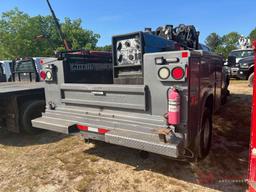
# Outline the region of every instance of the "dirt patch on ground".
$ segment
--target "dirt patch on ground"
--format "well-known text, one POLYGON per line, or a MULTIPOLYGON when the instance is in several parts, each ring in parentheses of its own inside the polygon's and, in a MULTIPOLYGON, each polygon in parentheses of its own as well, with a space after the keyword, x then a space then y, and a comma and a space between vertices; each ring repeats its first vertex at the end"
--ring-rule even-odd
POLYGON ((152 192, 169 191, 175 192, 186 191, 213 191, 217 190, 224 191, 245 191, 248 166, 248 152, 250 132, 250 107, 252 88, 247 87, 247 82, 243 81, 232 81, 230 87, 231 95, 227 104, 214 119, 214 123, 213 146, 210 155, 203 161, 198 164, 180 162, 153 154, 147 159, 141 159, 137 150, 128 149, 123 147, 111 145, 103 143, 91 144, 86 144, 78 137, 67 137, 63 135, 49 132, 45 132, 34 136, 20 135, 9 133, 4 131, 0 131, 0 192, 27 191, 51 192, 60 191, 107 191, 148 191, 152 192))

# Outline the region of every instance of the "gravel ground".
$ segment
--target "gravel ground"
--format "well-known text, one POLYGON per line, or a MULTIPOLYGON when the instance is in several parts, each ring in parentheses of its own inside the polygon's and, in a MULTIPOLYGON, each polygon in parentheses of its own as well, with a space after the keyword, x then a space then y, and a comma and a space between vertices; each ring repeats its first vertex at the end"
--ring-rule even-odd
POLYGON ((148 159, 141 159, 137 150, 130 149, 103 143, 92 144, 83 142, 79 137, 68 137, 64 135, 49 132, 45 132, 34 136, 13 134, 0 130, 0 192, 12 192, 17 191, 24 192, 36 191, 40 192, 89 191, 95 192, 130 191, 148 191, 153 192, 168 191, 172 192, 189 191, 230 191, 234 192, 239 191, 245 191, 247 186, 245 181, 247 176, 248 164, 248 151, 250 132, 250 107, 252 88, 247 87, 247 82, 243 81, 232 81, 230 87, 231 95, 226 105, 214 118, 214 124, 213 145, 210 155, 203 161, 197 164, 184 162, 180 162, 156 155, 151 153, 148 159))

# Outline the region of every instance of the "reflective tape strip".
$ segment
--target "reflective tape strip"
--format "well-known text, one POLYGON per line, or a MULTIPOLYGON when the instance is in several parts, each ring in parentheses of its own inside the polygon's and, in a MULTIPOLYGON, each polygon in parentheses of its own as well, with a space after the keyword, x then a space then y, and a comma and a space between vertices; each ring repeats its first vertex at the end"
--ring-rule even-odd
POLYGON ((107 133, 109 130, 102 128, 88 127, 90 126, 80 125, 78 124, 76 125, 78 129, 82 131, 86 131, 98 133, 103 134, 107 133))
POLYGON ((98 132, 98 128, 90 127, 88 127, 88 131, 94 132, 98 132))

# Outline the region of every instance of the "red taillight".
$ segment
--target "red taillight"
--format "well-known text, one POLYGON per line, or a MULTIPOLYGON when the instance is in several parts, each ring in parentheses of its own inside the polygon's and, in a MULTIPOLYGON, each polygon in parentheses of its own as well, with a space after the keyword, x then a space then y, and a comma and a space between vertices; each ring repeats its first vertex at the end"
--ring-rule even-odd
POLYGON ((88 126, 80 125, 78 124, 76 125, 79 130, 84 131, 88 131, 88 126))
POLYGON ((46 72, 45 71, 41 71, 40 74, 41 79, 45 80, 46 78, 46 72))
POLYGON ((183 78, 185 74, 185 73, 182 67, 176 67, 172 70, 171 74, 172 76, 175 80, 179 80, 183 78))
POLYGON ((182 52, 182 58, 187 58, 188 56, 188 52, 182 52))

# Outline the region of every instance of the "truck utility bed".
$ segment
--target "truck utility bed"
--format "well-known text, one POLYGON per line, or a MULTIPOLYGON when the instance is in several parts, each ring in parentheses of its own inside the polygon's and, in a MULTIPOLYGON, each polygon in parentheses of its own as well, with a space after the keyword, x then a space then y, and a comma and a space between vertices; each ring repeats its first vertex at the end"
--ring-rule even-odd
POLYGON ((8 82, 6 83, 0 83, 0 96, 2 96, 8 94, 20 93, 23 92, 28 91, 32 90, 30 91, 41 89, 45 88, 44 87, 44 83, 34 82, 8 82))
POLYGON ((109 131, 103 135, 91 132, 94 138, 110 143, 143 150, 149 151, 167 156, 178 157, 178 147, 181 141, 179 138, 175 138, 171 143, 164 143, 159 140, 158 129, 166 127, 166 121, 164 117, 159 115, 152 115, 148 109, 147 102, 148 90, 146 85, 127 85, 124 87, 123 85, 83 84, 64 84, 66 83, 60 85, 61 95, 61 101, 62 105, 58 105, 53 111, 48 105, 45 112, 42 117, 32 120, 32 126, 66 134, 74 134, 78 133, 77 125, 87 125, 91 130, 106 129, 109 131))

